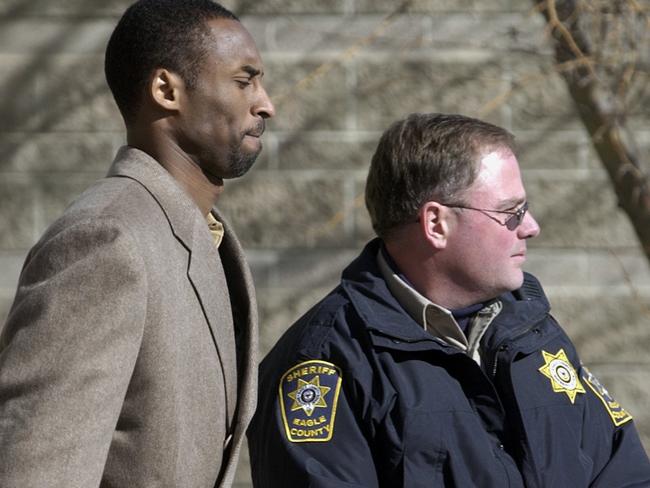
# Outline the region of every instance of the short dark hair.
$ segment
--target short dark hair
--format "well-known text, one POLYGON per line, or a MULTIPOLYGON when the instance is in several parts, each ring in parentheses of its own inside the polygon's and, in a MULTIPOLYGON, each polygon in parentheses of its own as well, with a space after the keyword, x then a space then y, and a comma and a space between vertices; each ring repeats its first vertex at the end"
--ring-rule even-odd
POLYGON ((206 21, 218 18, 239 20, 234 14, 222 6, 209 0, 139 0, 130 6, 121 17, 110 38, 105 52, 105 73, 107 81, 122 115, 127 122, 135 115, 151 73, 158 68, 166 68, 178 74, 190 89, 194 87, 199 73, 201 62, 206 54, 205 44, 209 31, 206 21))
POLYGON ((365 199, 373 227, 378 236, 385 238, 396 229, 407 223, 414 221, 421 206, 427 201, 434 200, 440 202, 462 204, 463 194, 477 178, 481 156, 492 150, 507 149, 515 153, 514 136, 504 129, 480 120, 460 115, 414 113, 391 125, 382 135, 372 159, 367 179, 365 199))

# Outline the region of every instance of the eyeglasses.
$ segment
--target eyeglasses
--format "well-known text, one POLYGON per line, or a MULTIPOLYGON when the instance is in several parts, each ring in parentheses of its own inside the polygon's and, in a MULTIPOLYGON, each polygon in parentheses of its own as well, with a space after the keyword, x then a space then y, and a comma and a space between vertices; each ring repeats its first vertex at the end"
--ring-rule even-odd
POLYGON ((486 209, 477 208, 460 205, 441 204, 450 208, 457 208, 478 211, 482 213, 506 228, 511 231, 515 230, 522 222, 529 207, 527 200, 517 211, 509 211, 486 209), (503 222, 489 214, 488 212, 511 215, 503 222))

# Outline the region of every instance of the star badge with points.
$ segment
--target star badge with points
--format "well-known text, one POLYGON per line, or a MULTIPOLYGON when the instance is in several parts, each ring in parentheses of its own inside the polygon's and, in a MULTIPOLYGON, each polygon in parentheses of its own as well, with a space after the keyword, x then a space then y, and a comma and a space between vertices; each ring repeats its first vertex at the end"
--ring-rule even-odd
POLYGON ((307 381, 299 378, 296 390, 287 394, 294 401, 290 408, 292 412, 301 409, 310 417, 316 407, 321 407, 328 408, 325 399, 325 395, 330 391, 330 387, 320 385, 320 380, 319 376, 314 376, 311 380, 307 381))
POLYGON ((563 349, 560 349, 555 355, 542 350, 542 353, 545 364, 538 369, 543 375, 550 379, 552 388, 554 392, 565 393, 573 405, 578 392, 584 394, 585 390, 567 356, 563 349))

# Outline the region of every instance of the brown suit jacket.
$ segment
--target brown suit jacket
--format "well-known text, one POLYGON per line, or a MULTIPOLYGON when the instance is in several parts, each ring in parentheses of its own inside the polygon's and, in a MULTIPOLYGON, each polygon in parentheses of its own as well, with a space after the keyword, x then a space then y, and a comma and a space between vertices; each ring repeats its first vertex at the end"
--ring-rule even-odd
POLYGON ((217 251, 205 219, 191 199, 156 161, 138 149, 122 147, 107 176, 81 195, 45 233, 28 255, 22 271, 16 297, 0 338, 0 486, 4 488, 77 487, 203 487, 231 485, 243 435, 254 410, 257 367, 257 314, 252 280, 240 245, 226 221, 224 240, 217 251))

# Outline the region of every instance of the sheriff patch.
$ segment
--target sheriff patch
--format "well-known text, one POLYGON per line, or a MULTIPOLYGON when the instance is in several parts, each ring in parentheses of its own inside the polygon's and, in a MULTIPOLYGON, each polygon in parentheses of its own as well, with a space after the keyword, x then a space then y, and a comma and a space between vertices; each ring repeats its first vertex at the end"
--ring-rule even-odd
POLYGON ((553 391, 566 393, 572 404, 575 402, 575 398, 578 393, 584 394, 585 390, 567 356, 563 349, 560 349, 555 355, 542 350, 542 353, 545 364, 538 369, 543 375, 550 379, 553 391))
POLYGON ((338 398, 342 379, 340 369, 332 363, 319 360, 309 360, 296 365, 287 371, 281 378, 279 388, 279 401, 287 439, 291 442, 326 442, 332 438, 338 398))
POLYGON ((581 370, 581 376, 583 380, 603 403, 610 417, 615 425, 619 426, 633 419, 633 417, 617 402, 613 399, 607 390, 591 372, 584 365, 581 370))

